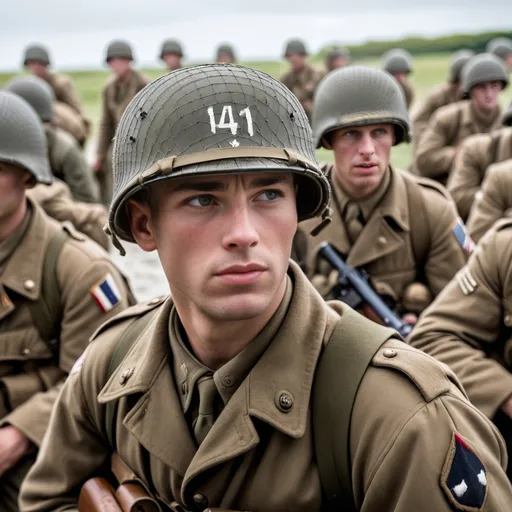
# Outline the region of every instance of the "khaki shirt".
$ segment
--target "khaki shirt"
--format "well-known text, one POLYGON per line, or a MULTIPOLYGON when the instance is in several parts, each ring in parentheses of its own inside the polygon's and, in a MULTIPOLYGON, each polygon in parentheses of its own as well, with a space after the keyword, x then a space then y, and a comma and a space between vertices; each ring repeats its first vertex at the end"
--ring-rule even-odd
POLYGON ((446 105, 462 100, 462 94, 459 86, 448 82, 435 87, 428 92, 419 105, 415 107, 411 115, 412 127, 412 133, 414 148, 414 152, 416 152, 421 136, 424 132, 433 113, 440 108, 446 105))
POLYGON ((69 225, 65 227, 69 238, 62 248, 57 265, 57 278, 62 304, 60 333, 59 358, 57 363, 48 345, 42 338, 31 317, 29 302, 40 299, 42 286, 50 283, 42 283, 44 258, 49 243, 56 231, 63 229, 63 225, 48 217, 37 204, 29 200, 30 209, 32 217, 26 232, 4 265, 0 278, 0 381, 4 390, 4 399, 1 403, 0 417, 3 424, 10 424, 16 427, 36 445, 40 444, 48 424, 52 407, 62 384, 75 361, 87 347, 89 337, 99 325, 129 305, 129 292, 124 280, 109 259, 108 254, 69 225), (104 312, 97 301, 97 287, 109 275, 115 284, 117 300, 110 303, 112 307, 104 312))
POLYGON ((124 111, 130 102, 134 97, 143 87, 149 83, 149 78, 140 72, 135 70, 131 70, 130 74, 125 80, 121 80, 115 76, 108 81, 103 91, 103 99, 97 153, 99 160, 105 159, 115 133, 115 131, 124 111))
MULTIPOLYGON (((106 373, 117 342, 131 320, 154 306, 140 306, 127 311, 99 332, 81 362, 72 372, 62 391, 39 457, 23 485, 20 500, 22 512, 75 510, 80 484, 97 472, 109 456, 105 433, 105 403, 117 400, 116 441, 121 458, 160 502, 168 505, 176 501, 189 510, 198 510, 194 500, 199 493, 203 506, 255 511, 325 511, 313 443, 310 399, 316 363, 338 320, 348 307, 340 303, 325 304, 295 264, 291 263, 290 275, 294 284, 293 295, 285 317, 270 344, 227 403, 200 447, 196 448, 184 416, 173 378, 168 334, 169 316, 174 308, 170 298, 159 306, 155 317, 107 383, 106 373), (291 398, 291 408, 284 412, 276 399, 285 391, 291 398)), ((353 407, 350 433, 353 491, 358 510, 383 512, 420 510, 453 511, 440 485, 444 464, 450 454, 454 431, 460 433, 475 450, 487 468, 487 512, 502 511, 512 502, 512 488, 501 468, 507 462, 503 442, 488 420, 469 404, 452 373, 432 359, 397 340, 390 340, 377 352, 362 381, 353 407), (386 347, 397 351, 397 357, 385 357, 386 347)))
POLYGON ((45 129, 48 147, 48 154, 52 171, 55 176, 65 182, 69 187, 73 197, 75 200, 91 203, 95 203, 99 202, 99 192, 97 183, 92 171, 86 160, 85 155, 70 134, 59 128, 54 126, 49 123, 45 123, 45 129))
POLYGON ((74 87, 71 77, 67 75, 58 73, 48 72, 45 76, 41 77, 53 88, 55 95, 55 99, 59 102, 65 103, 74 109, 79 114, 83 117, 83 109, 81 105, 79 96, 74 87))
POLYGON ((454 371, 462 383, 472 403, 488 417, 493 418, 501 405, 512 393, 512 282, 510 275, 512 264, 512 222, 508 219, 498 223, 480 240, 478 249, 474 251, 467 264, 447 286, 435 301, 425 312, 408 339, 409 343, 446 364, 454 371))
POLYGON ((73 108, 66 104, 61 102, 55 102, 53 105, 53 118, 52 120, 55 125, 69 133, 76 139, 79 144, 83 146, 89 133, 89 129, 83 119, 73 108))
POLYGON ((498 129, 491 134, 479 134, 471 136, 464 140, 456 156, 451 174, 447 184, 448 189, 456 203, 459 213, 464 220, 468 217, 476 194, 480 188, 487 169, 491 164, 512 158, 512 127, 498 129))
POLYGON ((62 181, 56 178, 51 185, 39 184, 26 192, 27 196, 40 205, 49 216, 61 222, 69 221, 79 231, 85 234, 100 245, 107 251, 109 247, 109 240, 103 229, 108 219, 108 211, 103 205, 73 201, 69 187, 62 181))
POLYGON ((432 116, 424 133, 421 138, 414 163, 416 172, 425 177, 435 179, 445 184, 450 173, 456 155, 462 141, 471 135, 479 133, 489 133, 501 126, 501 109, 497 108, 495 113, 487 119, 480 119, 472 105, 471 101, 465 100, 439 108, 432 116))
POLYGON ((318 84, 322 77, 322 72, 307 64, 304 68, 298 72, 291 70, 284 74, 280 79, 283 84, 291 90, 293 94, 297 97, 307 114, 309 119, 311 119, 314 93, 318 84))
MULTIPOLYGON (((421 233, 417 234, 418 238, 428 237, 428 256, 424 258, 425 264, 424 269, 417 268, 412 243, 411 229, 415 225, 411 219, 414 212, 409 212, 409 199, 403 172, 390 168, 390 184, 386 192, 369 217, 360 235, 352 246, 340 213, 336 207, 336 200, 332 201, 333 215, 331 223, 315 237, 309 237, 308 274, 323 295, 328 291, 330 269, 324 265, 317 253, 319 245, 325 241, 330 242, 341 254, 346 256, 346 263, 352 267, 364 269, 370 276, 379 294, 390 297, 396 303, 399 311, 403 306, 404 293, 409 285, 417 280, 419 274, 423 274, 432 296, 435 297, 466 262, 466 254, 452 232, 457 216, 453 203, 444 189, 436 183, 407 174, 420 188, 424 208, 427 214, 425 222, 420 224, 424 229, 421 233)), ((332 192, 338 198, 343 198, 344 194, 331 166, 327 171, 331 178, 332 192)), ((315 219, 301 223, 301 228, 308 233, 319 222, 315 219)))
POLYGON ((511 216, 512 212, 512 158, 503 162, 492 165, 487 169, 481 190, 477 195, 469 216, 467 226, 470 234, 475 242, 478 242, 482 237, 492 226, 497 221, 502 218, 511 216))

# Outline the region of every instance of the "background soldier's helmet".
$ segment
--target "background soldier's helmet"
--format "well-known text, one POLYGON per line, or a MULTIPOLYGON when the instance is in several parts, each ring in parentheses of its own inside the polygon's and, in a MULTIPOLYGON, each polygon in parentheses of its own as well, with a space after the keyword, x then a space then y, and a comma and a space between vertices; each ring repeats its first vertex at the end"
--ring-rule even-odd
POLYGON ((461 74, 461 84, 464 95, 469 95, 471 88, 478 84, 489 81, 501 81, 504 89, 508 84, 509 80, 507 71, 501 59, 490 53, 484 53, 475 56, 469 60, 463 68, 461 74))
POLYGON ((306 56, 308 53, 305 46, 304 42, 298 39, 292 39, 287 42, 285 49, 284 56, 285 58, 293 54, 306 56))
POLYGON ((49 165, 46 136, 41 122, 36 113, 25 100, 9 91, 0 91, 0 161, 24 168, 32 174, 38 183, 51 184, 54 179, 49 165))
POLYGON ((512 101, 509 106, 505 112, 504 111, 503 120, 503 125, 508 126, 512 126, 512 101))
POLYGON ((105 61, 108 63, 110 59, 117 58, 123 58, 131 60, 135 60, 134 59, 131 47, 126 41, 117 40, 110 43, 107 48, 105 61))
POLYGON ((350 53, 348 49, 339 45, 328 50, 326 54, 326 65, 328 69, 331 69, 332 63, 335 59, 339 57, 343 57, 347 62, 350 61, 350 53))
POLYGON ((411 73, 413 68, 413 62, 412 57, 409 52, 403 49, 392 49, 386 52, 382 57, 382 69, 386 71, 391 74, 402 73, 411 73))
POLYGON ((127 201, 148 184, 186 176, 209 175, 221 175, 246 172, 293 172, 296 178, 298 219, 303 220, 324 213, 330 198, 329 185, 316 159, 308 119, 298 100, 284 85, 265 73, 252 69, 230 64, 212 64, 178 70, 149 83, 129 104, 121 119, 114 142, 113 157, 114 192, 109 217, 110 232, 127 241, 133 241, 126 206, 127 201))
POLYGON ((42 122, 51 122, 53 117, 53 112, 52 110, 55 99, 54 91, 49 84, 40 78, 33 76, 23 76, 15 78, 8 82, 5 89, 21 97, 28 102, 38 115, 42 122))
POLYGON ((39 45, 31 45, 25 49, 24 62, 24 66, 26 66, 28 62, 32 61, 36 61, 41 63, 44 65, 50 65, 50 60, 48 51, 43 46, 39 45))
POLYGON ((460 50, 454 53, 453 53, 450 59, 450 63, 449 82, 456 83, 460 82, 460 77, 462 70, 465 65, 476 53, 471 50, 460 50))
POLYGON ((504 37, 500 37, 490 40, 486 47, 486 51, 495 55, 503 60, 507 59, 508 57, 512 55, 512 40, 508 38, 504 37))
POLYGON ((177 55, 181 57, 183 56, 183 53, 181 45, 177 40, 169 39, 164 41, 162 47, 160 57, 162 60, 165 54, 173 54, 177 55))
POLYGON ((236 61, 236 56, 234 50, 232 46, 228 44, 221 44, 217 49, 216 55, 217 59, 223 55, 227 55, 226 56, 233 61, 236 61))
POLYGON ((320 83, 315 93, 312 119, 314 144, 318 148, 324 145, 324 137, 331 132, 342 128, 378 124, 394 124, 396 137, 395 145, 403 141, 410 142, 410 128, 408 112, 402 91, 396 80, 386 72, 365 66, 352 66, 331 71, 320 83))

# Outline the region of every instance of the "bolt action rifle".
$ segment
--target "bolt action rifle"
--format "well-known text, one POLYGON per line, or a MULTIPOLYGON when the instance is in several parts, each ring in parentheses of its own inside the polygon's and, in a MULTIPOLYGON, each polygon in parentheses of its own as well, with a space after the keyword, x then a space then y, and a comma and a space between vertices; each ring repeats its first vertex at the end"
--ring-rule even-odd
POLYGON ((337 299, 346 303, 355 309, 359 310, 370 319, 386 326, 394 329, 405 339, 410 333, 412 329, 411 325, 405 323, 382 299, 374 290, 370 284, 368 276, 361 274, 361 272, 345 263, 339 252, 330 244, 325 242, 320 245, 318 254, 328 262, 334 269, 338 271, 338 282, 334 290, 334 294, 337 299))

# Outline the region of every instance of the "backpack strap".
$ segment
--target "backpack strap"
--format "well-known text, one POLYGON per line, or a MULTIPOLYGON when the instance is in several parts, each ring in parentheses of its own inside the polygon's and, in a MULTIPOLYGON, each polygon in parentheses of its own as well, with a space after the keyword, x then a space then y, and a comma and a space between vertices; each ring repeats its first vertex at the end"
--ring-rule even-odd
POLYGON ((68 238, 67 232, 63 229, 59 229, 53 236, 50 241, 46 250, 43 265, 41 297, 37 300, 28 302, 31 318, 41 337, 47 345, 56 361, 59 359, 59 344, 62 315, 62 309, 59 285, 58 284, 57 265, 61 251, 68 238))
POLYGON ((327 345, 321 354, 316 373, 313 389, 312 415, 314 443, 317 463, 328 510, 349 512, 356 511, 352 488, 350 444, 350 425, 352 412, 359 386, 368 367, 378 349, 388 340, 398 336, 394 330, 380 326, 347 307, 339 320, 327 345))
POLYGON ((425 282, 426 278, 424 274, 424 269, 428 259, 428 255, 430 251, 431 236, 428 218, 428 214, 423 196, 421 192, 421 185, 405 172, 400 175, 404 178, 407 191, 410 226, 410 233, 413 255, 417 271, 417 275, 416 279, 421 282, 425 282), (425 226, 427 230, 427 236, 419 236, 424 233, 425 226))
MULTIPOLYGON (((109 363, 107 377, 106 381, 108 381, 112 375, 122 362, 132 347, 149 324, 151 320, 160 309, 155 308, 136 318, 130 323, 124 331, 113 353, 109 363)), ((115 421, 118 405, 118 400, 106 402, 105 409, 105 427, 108 440, 113 451, 116 451, 115 426, 115 421)))

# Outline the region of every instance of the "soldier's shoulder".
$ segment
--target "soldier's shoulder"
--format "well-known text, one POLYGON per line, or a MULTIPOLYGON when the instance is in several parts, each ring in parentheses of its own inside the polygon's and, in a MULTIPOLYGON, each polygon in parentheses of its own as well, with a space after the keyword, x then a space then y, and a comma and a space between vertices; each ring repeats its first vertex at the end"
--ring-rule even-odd
POLYGON ((502 218, 495 223, 490 230, 490 231, 494 231, 496 233, 504 232, 504 236, 509 237, 512 233, 511 228, 512 230, 512 218, 502 218))
POLYGON ((136 79, 136 80, 141 87, 143 87, 151 82, 151 80, 149 76, 148 76, 143 72, 138 70, 134 70, 134 75, 136 79))
POLYGON ((294 74, 292 70, 288 70, 282 74, 281 75, 279 79, 282 83, 287 84, 291 79, 294 75, 294 74))
POLYGON ((86 271, 89 265, 93 265, 97 262, 104 262, 113 267, 109 254, 97 243, 76 229, 70 221, 59 222, 53 219, 50 220, 66 233, 67 237, 62 249, 62 264, 67 268, 72 269, 75 273, 78 272, 82 273, 86 271))
POLYGON ((56 86, 61 87, 68 87, 72 85, 72 79, 69 75, 62 73, 55 73, 54 76, 54 82, 56 86))
POLYGON ((464 100, 442 106, 433 114, 434 119, 441 123, 446 123, 451 121, 459 116, 462 111, 466 108, 467 104, 467 100, 464 100))
POLYGON ((70 133, 59 127, 54 127, 54 137, 55 135, 54 143, 59 145, 67 150, 76 150, 81 151, 76 140, 70 133))
POLYGON ((448 191, 443 185, 436 181, 428 178, 415 175, 407 171, 402 171, 402 176, 413 186, 419 187, 420 192, 424 198, 427 210, 434 210, 438 208, 440 201, 442 204, 453 201, 448 191))
POLYGON ((503 161, 494 163, 489 166, 486 171, 485 179, 488 180, 491 176, 500 177, 506 177, 507 181, 512 183, 512 158, 503 161))

